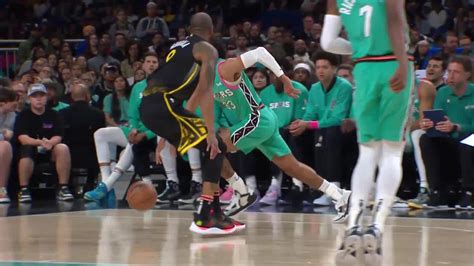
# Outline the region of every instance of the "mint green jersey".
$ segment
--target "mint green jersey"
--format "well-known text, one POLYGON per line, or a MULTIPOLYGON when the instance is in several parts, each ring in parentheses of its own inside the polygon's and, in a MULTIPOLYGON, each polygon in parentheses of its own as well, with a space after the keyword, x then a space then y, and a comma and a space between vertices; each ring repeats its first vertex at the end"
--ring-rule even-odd
POLYGON ((297 99, 292 98, 283 92, 279 93, 276 90, 275 86, 271 84, 263 89, 260 93, 260 96, 264 104, 272 110, 273 110, 278 118, 279 122, 279 128, 287 126, 296 119, 302 119, 305 113, 307 101, 308 101, 308 91, 304 85, 296 81, 292 81, 293 87, 301 92, 297 99))
MULTIPOLYGON (((251 82, 247 75, 242 71, 240 79, 235 85, 225 85, 218 72, 217 66, 216 68, 213 90, 216 108, 220 108, 223 112, 230 111, 233 115, 233 121, 228 121, 231 123, 238 121, 248 120, 250 116, 255 110, 259 108, 262 103, 251 82)), ((220 112, 217 109, 216 120, 220 112)))
MULTIPOLYGON (((388 31, 388 26, 386 4, 386 0, 337 0, 337 7, 344 26, 348 34, 348 38, 352 45, 353 51, 353 58, 356 59, 369 56, 381 56, 391 54, 393 54, 393 51, 388 31)), ((408 43, 408 35, 406 35, 406 43, 408 43)))

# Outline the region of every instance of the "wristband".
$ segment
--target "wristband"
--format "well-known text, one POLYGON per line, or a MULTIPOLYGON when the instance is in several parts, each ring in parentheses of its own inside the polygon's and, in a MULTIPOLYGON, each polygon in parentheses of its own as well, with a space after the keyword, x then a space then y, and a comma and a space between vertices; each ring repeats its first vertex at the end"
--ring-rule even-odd
POLYGON ((309 128, 312 129, 318 129, 319 127, 319 122, 317 121, 310 121, 309 124, 309 128))

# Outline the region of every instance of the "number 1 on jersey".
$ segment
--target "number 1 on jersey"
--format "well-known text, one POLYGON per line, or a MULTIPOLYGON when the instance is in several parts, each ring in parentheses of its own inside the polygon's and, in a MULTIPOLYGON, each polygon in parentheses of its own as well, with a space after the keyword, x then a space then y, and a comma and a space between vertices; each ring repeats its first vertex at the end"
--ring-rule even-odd
POLYGON ((364 16, 364 35, 365 37, 369 37, 371 32, 371 20, 373 9, 373 7, 369 5, 366 5, 360 8, 359 16, 364 16))

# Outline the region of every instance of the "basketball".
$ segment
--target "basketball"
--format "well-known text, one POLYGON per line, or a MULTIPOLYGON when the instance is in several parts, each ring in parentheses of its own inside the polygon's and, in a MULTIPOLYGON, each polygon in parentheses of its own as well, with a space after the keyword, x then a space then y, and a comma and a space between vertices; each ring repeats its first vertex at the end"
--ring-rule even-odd
POLYGON ((156 201, 157 193, 155 188, 151 182, 143 181, 139 181, 132 184, 128 190, 126 199, 130 207, 131 208, 142 211, 150 209, 155 205, 156 201))

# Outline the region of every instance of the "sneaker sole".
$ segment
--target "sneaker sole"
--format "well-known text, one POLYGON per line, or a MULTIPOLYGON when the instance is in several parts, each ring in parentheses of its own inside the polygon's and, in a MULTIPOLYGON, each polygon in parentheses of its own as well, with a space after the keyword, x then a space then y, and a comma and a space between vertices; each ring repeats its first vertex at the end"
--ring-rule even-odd
POLYGON ((358 265, 358 262, 362 252, 362 238, 356 235, 352 235, 345 238, 344 243, 344 247, 346 247, 342 250, 338 250, 336 253, 336 265, 339 266, 349 266, 358 265))
POLYGON ((363 237, 364 249, 365 250, 364 259, 365 266, 381 266, 382 264, 382 255, 376 252, 377 248, 377 240, 373 235, 369 234, 365 234, 363 237))
POLYGON ((195 199, 180 199, 177 201, 181 204, 193 204, 193 203, 195 199))
MULTIPOLYGON (((86 194, 84 194, 83 198, 88 201, 99 203, 100 203, 103 198, 102 199, 98 199, 94 198, 91 197, 86 194)), ((104 197, 105 199, 105 196, 104 197)))
POLYGON ((233 216, 237 214, 246 210, 256 202, 258 197, 256 195, 252 194, 248 197, 248 201, 246 205, 242 206, 239 208, 235 210, 227 212, 227 210, 224 211, 225 215, 229 216, 233 216))
POLYGON ((31 203, 32 201, 32 199, 19 199, 19 202, 22 203, 31 203))
POLYGON ((4 204, 9 203, 12 201, 9 199, 0 199, 0 204, 4 204))
POLYGON ((235 233, 237 229, 235 225, 232 228, 228 229, 222 229, 215 227, 208 228, 197 226, 193 221, 191 225, 189 228, 190 231, 201 235, 227 235, 235 233))

